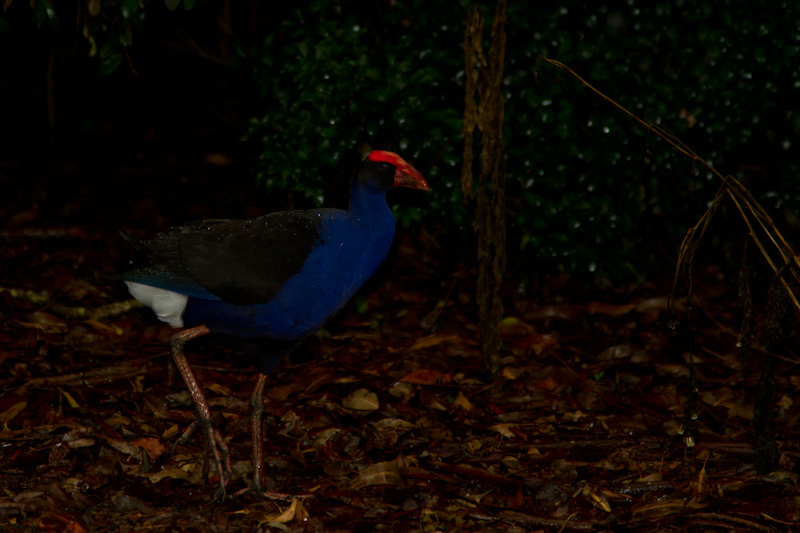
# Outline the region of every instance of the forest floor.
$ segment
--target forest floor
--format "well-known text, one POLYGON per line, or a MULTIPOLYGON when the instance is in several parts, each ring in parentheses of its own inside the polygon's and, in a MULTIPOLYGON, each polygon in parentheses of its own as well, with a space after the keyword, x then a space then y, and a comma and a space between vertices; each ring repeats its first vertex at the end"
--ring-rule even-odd
MULTIPOLYGON (((321 334, 310 339, 272 374, 267 391, 266 469, 270 489, 288 495, 286 500, 258 501, 247 495, 215 501, 216 481, 204 475, 203 443, 199 434, 173 450, 173 444, 195 416, 188 392, 170 364, 167 343, 171 330, 145 309, 125 309, 105 317, 91 313, 129 298, 123 284, 110 278, 129 253, 115 229, 137 230, 137 220, 149 223, 138 235, 165 225, 151 202, 133 202, 134 220, 107 204, 95 224, 82 211, 82 190, 74 189, 56 219, 43 216, 35 194, 16 196, 3 213, 0 275, 0 531, 631 531, 797 531, 800 527, 798 415, 798 354, 795 343, 776 356, 773 424, 779 453, 777 470, 759 475, 753 422, 757 387, 767 356, 761 348, 744 364, 737 347, 736 282, 711 265, 698 270, 689 311, 684 293, 670 306, 671 279, 643 282, 632 288, 584 292, 561 279, 532 285, 525 296, 508 292, 501 374, 492 378, 482 371, 474 295, 475 269, 467 254, 453 253, 428 232, 400 233, 391 257, 357 299, 321 334)), ((247 487, 252 474, 247 404, 256 375, 249 361, 200 341, 186 349, 231 452, 234 472, 228 494, 247 487)), ((764 346, 765 315, 755 311, 756 346, 764 346)))

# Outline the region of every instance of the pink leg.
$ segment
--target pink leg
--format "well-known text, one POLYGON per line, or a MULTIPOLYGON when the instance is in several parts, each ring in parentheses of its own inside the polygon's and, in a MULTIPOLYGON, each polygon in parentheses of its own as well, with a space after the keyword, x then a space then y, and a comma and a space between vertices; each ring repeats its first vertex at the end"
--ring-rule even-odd
POLYGON ((173 359, 189 390, 197 410, 197 419, 178 440, 175 445, 184 444, 199 425, 204 435, 206 449, 209 453, 216 469, 223 498, 225 493, 225 488, 231 476, 229 450, 220 433, 213 425, 210 408, 190 367, 183 352, 183 347, 186 342, 209 333, 208 327, 203 325, 183 330, 173 335, 170 339, 170 345, 173 359))
POLYGON ((253 483, 252 490, 258 493, 264 493, 265 478, 263 450, 263 416, 264 410, 263 393, 268 376, 260 372, 259 374, 256 385, 249 402, 249 412, 252 440, 252 453, 253 483))
POLYGON ((303 499, 309 495, 295 495, 264 491, 265 481, 263 446, 263 418, 264 408, 263 393, 268 378, 267 374, 259 373, 255 388, 249 402, 249 412, 252 440, 252 446, 253 482, 249 490, 252 495, 260 499, 284 500, 288 501, 295 497, 303 499))

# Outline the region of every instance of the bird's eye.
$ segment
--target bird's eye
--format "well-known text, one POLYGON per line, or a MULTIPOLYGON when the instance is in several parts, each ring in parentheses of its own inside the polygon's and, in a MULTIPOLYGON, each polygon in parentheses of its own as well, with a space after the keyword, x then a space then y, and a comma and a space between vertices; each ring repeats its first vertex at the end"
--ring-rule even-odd
POLYGON ((384 162, 384 163, 381 164, 381 171, 390 171, 393 169, 393 165, 384 162))

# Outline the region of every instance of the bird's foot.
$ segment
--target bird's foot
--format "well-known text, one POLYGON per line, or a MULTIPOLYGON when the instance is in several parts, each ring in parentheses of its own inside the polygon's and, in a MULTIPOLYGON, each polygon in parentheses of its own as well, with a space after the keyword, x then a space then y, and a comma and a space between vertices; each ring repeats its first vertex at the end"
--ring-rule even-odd
POLYGON ((173 455, 177 446, 185 444, 199 426, 202 430, 204 438, 204 453, 205 457, 204 466, 204 472, 208 477, 209 473, 209 464, 213 463, 220 486, 215 498, 221 501, 225 499, 226 491, 226 487, 232 476, 229 450, 220 432, 213 425, 211 421, 198 417, 184 432, 176 441, 173 446, 173 455))

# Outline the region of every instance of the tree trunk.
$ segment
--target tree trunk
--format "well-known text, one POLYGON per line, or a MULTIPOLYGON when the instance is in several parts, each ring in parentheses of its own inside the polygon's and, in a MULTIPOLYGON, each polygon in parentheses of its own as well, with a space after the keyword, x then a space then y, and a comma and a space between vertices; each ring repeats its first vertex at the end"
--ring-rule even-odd
POLYGON ((500 365, 500 328, 503 312, 500 294, 506 266, 505 234, 505 187, 506 167, 502 152, 503 106, 502 84, 505 49, 506 0, 499 0, 492 25, 491 44, 488 53, 484 53, 482 41, 483 19, 478 5, 472 7, 468 15, 464 42, 466 83, 464 130, 465 144, 461 183, 465 201, 476 200, 474 230, 477 236, 479 276, 477 294, 480 311, 481 340, 485 367, 493 376, 498 372, 500 365), (477 183, 473 171, 476 129, 480 132, 481 152, 477 183))

